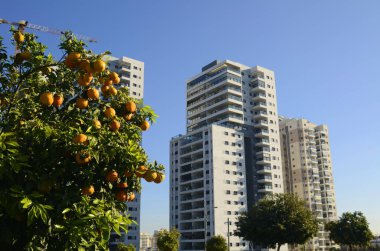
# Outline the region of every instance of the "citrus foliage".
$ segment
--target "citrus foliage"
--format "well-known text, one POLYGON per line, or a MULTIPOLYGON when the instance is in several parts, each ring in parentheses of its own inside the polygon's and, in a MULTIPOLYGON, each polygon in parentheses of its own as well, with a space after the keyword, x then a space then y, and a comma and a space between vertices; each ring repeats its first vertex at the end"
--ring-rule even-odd
POLYGON ((180 232, 176 229, 175 228, 170 230, 164 229, 160 230, 157 235, 157 246, 160 251, 177 251, 179 247, 179 244, 180 232))
POLYGON ((367 221, 364 215, 360 212, 356 212, 352 213, 346 212, 339 218, 339 220, 327 223, 326 228, 330 233, 330 239, 339 245, 343 245, 348 246, 351 250, 355 247, 364 247, 369 246, 370 242, 374 237, 370 229, 367 221))
POLYGON ((275 248, 277 244, 277 250, 280 250, 281 245, 286 244, 303 244, 309 239, 317 234, 318 230, 318 221, 311 211, 305 207, 305 202, 295 195, 291 194, 274 194, 276 195, 266 197, 261 200, 249 211, 238 218, 236 235, 253 244, 264 247, 275 248))
POLYGON ((151 108, 129 97, 127 88, 119 87, 120 78, 117 73, 109 72, 107 65, 102 59, 108 52, 98 55, 87 49, 85 44, 67 34, 59 46, 63 53, 61 60, 56 61, 50 54, 45 54, 46 47, 32 34, 26 34, 12 30, 13 36, 12 42, 17 49, 15 56, 13 48, 8 49, 9 55, 3 45, 3 38, 0 37, 0 223, 0 246, 4 249, 22 250, 26 248, 33 250, 107 250, 111 231, 118 233, 128 230, 128 225, 133 223, 128 217, 126 201, 132 201, 141 188, 141 178, 159 183, 164 179, 163 166, 155 162, 150 163, 146 154, 140 144, 142 131, 147 130, 156 117, 151 108))
POLYGON ((127 245, 123 243, 119 243, 116 248, 116 251, 136 251, 136 249, 134 245, 132 244, 127 245))
POLYGON ((214 236, 209 239, 206 244, 206 250, 209 251, 227 251, 227 244, 226 240, 223 236, 219 235, 215 236, 214 236))

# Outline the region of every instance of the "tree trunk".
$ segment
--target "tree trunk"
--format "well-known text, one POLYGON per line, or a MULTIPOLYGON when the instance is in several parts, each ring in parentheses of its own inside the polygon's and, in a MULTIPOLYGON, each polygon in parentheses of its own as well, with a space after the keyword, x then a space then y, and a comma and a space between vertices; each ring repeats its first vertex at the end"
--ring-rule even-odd
POLYGON ((352 250, 352 245, 349 245, 349 250, 352 251, 353 249, 352 250))
POLYGON ((278 244, 277 251, 280 251, 281 244, 278 244))

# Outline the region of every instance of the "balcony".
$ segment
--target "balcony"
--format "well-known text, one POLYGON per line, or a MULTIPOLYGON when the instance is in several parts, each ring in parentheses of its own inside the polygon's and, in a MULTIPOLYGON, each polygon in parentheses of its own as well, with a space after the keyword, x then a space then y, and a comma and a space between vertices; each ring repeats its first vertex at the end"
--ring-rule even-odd
POLYGON ((264 175, 266 176, 259 177, 257 181, 259 183, 271 183, 272 181, 272 177, 269 175, 264 175))
POLYGON ((253 85, 251 90, 253 91, 251 92, 265 92, 265 84, 263 83, 258 83, 253 85))
POLYGON ((262 148, 257 148, 255 149, 256 155, 259 155, 264 156, 266 154, 268 155, 270 152, 270 148, 268 147, 260 147, 262 148))
POLYGON ((256 160, 256 164, 261 165, 266 165, 271 164, 271 158, 269 157, 264 157, 262 158, 257 158, 256 160))
POLYGON ((269 130, 265 130, 264 128, 264 130, 260 130, 256 131, 255 135, 253 136, 260 138, 268 138, 269 136, 269 130))
POLYGON ((264 102, 255 102, 253 105, 253 109, 256 110, 266 110, 267 108, 267 104, 264 102))
POLYGON ((181 158, 187 157, 185 156, 191 154, 196 154, 203 153, 203 145, 199 145, 197 148, 193 147, 195 148, 182 149, 180 150, 180 154, 181 158))
POLYGON ((182 175, 180 179, 181 184, 184 184, 190 182, 195 182, 201 179, 203 179, 204 175, 203 177, 203 170, 199 171, 201 172, 197 172, 189 174, 182 175))
POLYGON ((266 101, 266 97, 267 98, 265 93, 260 93, 262 92, 258 93, 257 93, 253 95, 252 101, 257 102, 262 101, 266 101))
POLYGON ((268 113, 265 111, 256 111, 253 116, 254 119, 267 119, 268 117, 268 113))
POLYGON ((254 123, 254 125, 255 128, 262 128, 267 129, 268 127, 268 121, 266 120, 260 120, 254 123))
POLYGON ((263 167, 259 167, 256 169, 256 173, 259 174, 268 174, 272 172, 271 169, 271 167, 269 166, 261 166, 263 167))
POLYGON ((256 147, 269 147, 270 145, 270 141, 267 139, 262 139, 258 140, 255 144, 256 147))
POLYGON ((258 192, 261 193, 272 193, 273 191, 273 189, 271 185, 266 185, 264 186, 259 186, 258 188, 258 192))
POLYGON ((125 74, 121 75, 121 81, 129 81, 130 80, 130 76, 128 75, 123 75, 125 74))
POLYGON ((123 66, 121 69, 122 72, 125 72, 130 74, 130 67, 128 66, 123 66))
POLYGON ((201 169, 203 169, 203 164, 198 164, 194 165, 190 164, 186 164, 188 165, 181 167, 181 174, 186 174, 198 171, 201 169))

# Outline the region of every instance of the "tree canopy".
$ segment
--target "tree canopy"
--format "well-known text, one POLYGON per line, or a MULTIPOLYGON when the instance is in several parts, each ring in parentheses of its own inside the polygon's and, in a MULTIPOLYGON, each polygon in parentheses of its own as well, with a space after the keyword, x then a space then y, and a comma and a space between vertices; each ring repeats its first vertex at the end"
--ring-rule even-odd
POLYGON ((0 233, 0 245, 3 250, 90 250, 108 250, 108 242, 112 231, 116 232, 127 231, 129 225, 134 222, 128 218, 128 201, 134 201, 135 193, 141 190, 141 178, 158 183, 162 182, 164 167, 154 162, 150 162, 141 144, 142 131, 147 130, 156 117, 152 109, 141 102, 130 97, 128 89, 120 85, 121 79, 117 72, 110 72, 103 57, 110 53, 94 54, 85 44, 66 33, 59 47, 63 53, 58 60, 46 51, 47 47, 38 41, 36 36, 11 28, 13 48, 5 48, 0 36, 0 233))
POLYGON ((219 235, 215 236, 214 236, 209 239, 206 244, 206 250, 209 251, 227 251, 227 249, 228 249, 226 240, 223 236, 219 235))
POLYGON ((355 212, 353 213, 347 212, 342 214, 342 215, 338 220, 327 223, 326 228, 330 233, 330 239, 339 245, 343 245, 348 246, 351 250, 355 247, 365 247, 369 245, 371 241, 374 237, 372 233, 369 228, 368 222, 362 212, 355 212))
POLYGON ((275 194, 277 195, 268 196, 262 199, 247 212, 239 217, 238 218, 236 235, 255 245, 263 247, 274 248, 277 246, 277 250, 280 250, 281 245, 286 244, 302 244, 318 233, 318 221, 311 211, 305 207, 305 201, 292 194, 275 194))
POLYGON ((178 230, 174 228, 169 231, 170 230, 164 229, 160 230, 157 235, 157 246, 160 251, 177 251, 179 247, 179 242, 180 234, 178 230))
POLYGON ((132 244, 127 245, 123 243, 119 243, 118 245, 117 243, 116 250, 117 251, 136 251, 136 247, 132 244))

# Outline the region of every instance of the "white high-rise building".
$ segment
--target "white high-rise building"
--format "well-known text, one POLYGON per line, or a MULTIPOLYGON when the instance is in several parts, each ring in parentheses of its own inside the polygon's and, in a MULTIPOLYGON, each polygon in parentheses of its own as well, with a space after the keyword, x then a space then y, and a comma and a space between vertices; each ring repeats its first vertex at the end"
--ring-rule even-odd
POLYGON ((110 56, 106 56, 105 59, 108 63, 110 70, 118 73, 121 81, 119 85, 128 87, 130 92, 129 94, 132 98, 143 99, 144 89, 144 62, 139 61, 131 58, 126 57, 118 58, 110 56))
MULTIPOLYGON (((332 172, 332 167, 328 128, 326 125, 317 125, 312 123, 305 119, 298 119, 280 118, 280 125, 282 148, 282 159, 283 163, 285 191, 289 193, 293 193, 306 200, 308 208, 316 214, 318 219, 325 223, 337 219, 334 184, 332 172)), ((334 245, 329 239, 329 234, 324 228, 322 223, 317 236, 307 243, 306 250, 330 250, 334 245)), ((304 250, 302 246, 298 247, 292 247, 292 250, 304 250)))
POLYGON ((234 236, 236 218, 241 212, 245 211, 266 194, 275 193, 284 193, 283 176, 280 146, 279 126, 274 72, 260 66, 250 67, 228 60, 223 61, 215 61, 202 68, 202 72, 187 81, 187 133, 172 138, 170 145, 170 226, 178 229, 181 233, 180 250, 203 250, 206 240, 215 235, 221 235, 228 239, 231 251, 249 250, 248 243, 234 236))
POLYGON ((140 251, 150 251, 152 246, 152 236, 148 233, 142 233, 141 231, 140 236, 140 251))
POLYGON ((159 231, 155 230, 153 235, 151 235, 148 233, 140 233, 140 251, 158 251, 157 244, 157 235, 159 231))
MULTIPOLYGON (((129 90, 129 94, 132 98, 141 99, 143 98, 144 89, 144 63, 140 61, 126 57, 118 58, 108 56, 104 57, 108 64, 110 70, 118 73, 121 80, 117 87, 126 86, 129 90)), ((116 248, 117 244, 121 242, 127 244, 133 244, 136 248, 137 251, 139 251, 140 243, 140 212, 141 198, 140 194, 136 194, 136 198, 132 202, 128 202, 128 211, 130 215, 130 219, 135 221, 137 224, 130 225, 128 228, 128 234, 122 233, 122 236, 118 236, 115 232, 111 234, 110 245, 110 249, 113 250, 116 248)))

